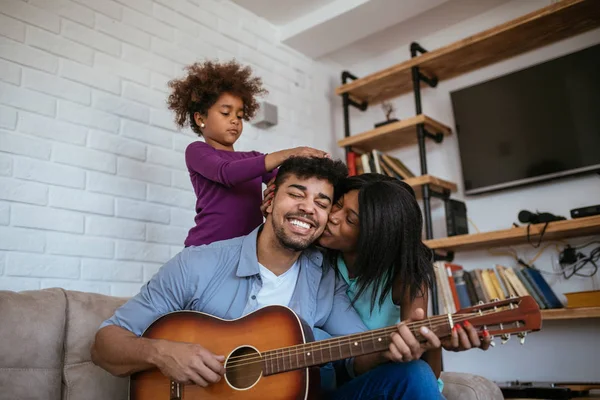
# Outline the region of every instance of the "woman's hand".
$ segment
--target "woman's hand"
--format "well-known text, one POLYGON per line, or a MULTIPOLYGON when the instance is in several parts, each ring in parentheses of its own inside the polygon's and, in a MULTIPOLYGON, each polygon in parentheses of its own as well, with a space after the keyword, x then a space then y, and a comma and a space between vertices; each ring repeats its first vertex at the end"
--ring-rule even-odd
POLYGON ((442 344, 443 348, 449 351, 454 351, 456 352, 468 350, 472 348, 479 348, 486 351, 490 346, 492 338, 487 330, 483 330, 483 339, 480 339, 478 331, 468 321, 464 321, 463 326, 457 324, 453 327, 451 336, 442 340, 442 344))
POLYGON ((386 359, 395 362, 408 362, 414 360, 420 359, 424 352, 430 350, 440 348, 441 343, 438 337, 430 330, 424 326, 419 328, 419 334, 427 341, 421 344, 406 324, 410 321, 416 321, 424 319, 425 314, 423 309, 419 308, 414 310, 412 318, 399 324, 397 332, 392 333, 389 349, 383 354, 386 359))
POLYGON ((263 201, 260 207, 262 213, 265 218, 266 218, 267 214, 266 210, 271 203, 274 195, 275 185, 274 186, 275 178, 274 176, 267 184, 267 188, 263 191, 263 201))

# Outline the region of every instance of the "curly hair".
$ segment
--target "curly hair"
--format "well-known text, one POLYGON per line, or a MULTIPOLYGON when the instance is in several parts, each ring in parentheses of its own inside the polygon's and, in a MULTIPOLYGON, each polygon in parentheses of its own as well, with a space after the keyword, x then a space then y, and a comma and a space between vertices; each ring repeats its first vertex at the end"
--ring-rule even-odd
POLYGON ((341 161, 328 158, 310 157, 302 157, 296 156, 289 158, 280 165, 276 177, 275 183, 276 191, 289 175, 294 175, 301 179, 315 178, 325 180, 331 183, 335 188, 348 174, 348 170, 345 164, 341 161))
POLYGON ((223 93, 227 92, 240 97, 244 106, 244 120, 248 121, 253 117, 260 106, 254 97, 269 93, 263 87, 261 78, 252 76, 252 69, 248 66, 243 66, 234 60, 224 63, 209 61, 195 63, 185 68, 188 73, 186 77, 169 81, 168 85, 172 90, 167 102, 169 109, 175 112, 175 121, 178 127, 182 128, 188 123, 193 131, 201 137, 202 133, 194 118, 196 112, 205 115, 223 93))

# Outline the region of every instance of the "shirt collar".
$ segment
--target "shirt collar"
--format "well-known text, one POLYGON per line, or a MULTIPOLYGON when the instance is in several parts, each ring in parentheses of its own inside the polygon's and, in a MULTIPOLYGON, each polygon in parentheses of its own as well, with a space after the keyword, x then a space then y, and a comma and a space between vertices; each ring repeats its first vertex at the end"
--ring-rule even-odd
MULTIPOLYGON (((263 224, 261 224, 243 239, 241 250, 241 255, 236 274, 239 277, 246 277, 256 275, 260 273, 257 257, 257 240, 259 232, 262 230, 263 224)), ((314 267, 322 268, 323 256, 319 250, 318 250, 312 246, 303 251, 298 260, 303 266, 303 258, 306 258, 314 267)))
POLYGON ((352 286, 355 280, 356 279, 351 279, 349 276, 349 272, 341 254, 337 256, 337 268, 340 274, 346 283, 350 286, 352 286))

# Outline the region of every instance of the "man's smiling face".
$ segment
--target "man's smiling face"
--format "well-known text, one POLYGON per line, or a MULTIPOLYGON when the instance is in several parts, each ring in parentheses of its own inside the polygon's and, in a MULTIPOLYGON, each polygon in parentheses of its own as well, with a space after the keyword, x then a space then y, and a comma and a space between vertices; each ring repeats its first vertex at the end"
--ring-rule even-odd
POLYGON ((329 213, 331 209, 334 190, 333 185, 326 180, 315 178, 301 179, 291 173, 278 187, 272 202, 268 209, 270 222, 277 238, 282 246, 295 251, 301 251, 310 246, 322 233, 327 223, 329 213))

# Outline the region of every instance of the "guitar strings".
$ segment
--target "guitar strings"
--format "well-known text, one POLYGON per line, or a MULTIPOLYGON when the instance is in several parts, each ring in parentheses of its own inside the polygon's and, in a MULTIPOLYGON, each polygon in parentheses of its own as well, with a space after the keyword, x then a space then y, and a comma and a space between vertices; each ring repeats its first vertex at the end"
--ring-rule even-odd
MULTIPOLYGON (((259 364, 263 361, 260 356, 250 355, 245 356, 238 356, 241 357, 254 358, 254 361, 244 362, 240 362, 230 367, 226 367, 226 372, 234 372, 239 369, 252 364, 259 364)), ((393 326, 371 331, 374 332, 379 332, 384 333, 386 331, 393 332, 397 328, 393 326)), ((461 322, 468 319, 469 315, 467 314, 461 314, 460 318, 457 314, 453 321, 461 322)), ((309 366, 298 368, 285 369, 285 363, 284 366, 284 370, 280 370, 277 366, 277 373, 289 372, 294 370, 308 368, 309 366)), ((358 342, 360 343, 374 339, 365 337, 358 340, 344 340, 344 342, 358 342)), ((238 379, 249 378, 257 375, 254 374, 240 374, 235 376, 238 379)), ((292 355, 290 350, 290 354, 283 354, 279 355, 275 354, 275 358, 281 358, 287 356, 292 355)), ((264 370, 261 370, 259 377, 269 376, 264 374, 264 370)), ((475 313, 470 316, 478 315, 476 316, 481 316, 481 314, 475 313)), ((303 346, 301 344, 292 347, 303 346)), ((316 343, 324 342, 325 341, 315 342, 316 343)), ((321 362, 314 365, 322 364, 321 362)), ((322 348, 326 346, 318 346, 322 348)), ((274 360, 272 357, 270 361, 274 360)), ((299 352, 295 354, 300 354, 299 352)))
MULTIPOLYGON (((316 342, 309 344, 301 344, 277 350, 271 350, 258 354, 253 354, 230 357, 228 361, 234 359, 233 362, 227 362, 227 370, 239 368, 243 366, 264 362, 271 362, 286 357, 295 356, 309 352, 322 350, 327 348, 331 349, 331 343, 336 341, 336 345, 350 344, 354 342, 361 343, 373 340, 375 334, 394 333, 397 329, 396 325, 364 333, 356 334, 359 337, 351 337, 344 339, 334 338, 316 342), (276 353, 281 351, 281 355, 276 353)), ((432 329, 448 324, 447 316, 441 316, 432 323, 435 318, 431 318, 428 323, 419 322, 407 325, 410 329, 415 329, 426 326, 432 329)), ((464 321, 474 316, 482 316, 478 312, 471 314, 457 314, 453 320, 455 323, 464 321)))
MULTIPOLYGON (((228 360, 243 361, 254 358, 263 360, 269 358, 274 359, 294 355, 302 354, 310 350, 321 350, 330 346, 331 342, 337 342, 340 344, 346 344, 357 341, 372 340, 374 334, 383 333, 392 333, 396 331, 397 326, 393 326, 384 328, 362 333, 355 334, 345 339, 335 338, 328 339, 311 343, 305 343, 276 350, 269 350, 262 353, 262 356, 253 354, 230 357, 228 360), (292 352, 295 350, 300 350, 300 346, 305 348, 300 351, 292 352), (275 354, 280 351, 283 354, 275 354), (368 335, 370 337, 364 337, 368 335)), ((418 328, 425 326, 433 329, 448 324, 447 316, 442 316, 436 319, 435 324, 425 323, 420 322, 416 323, 408 324, 409 329, 418 328), (441 323, 436 320, 442 320, 441 323)), ((473 316, 482 316, 476 312, 472 314, 459 314, 454 318, 454 322, 461 322, 468 319, 473 316)), ((232 365, 240 365, 233 362, 232 365)))

